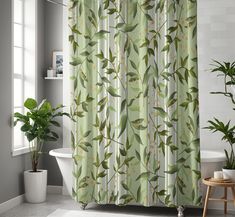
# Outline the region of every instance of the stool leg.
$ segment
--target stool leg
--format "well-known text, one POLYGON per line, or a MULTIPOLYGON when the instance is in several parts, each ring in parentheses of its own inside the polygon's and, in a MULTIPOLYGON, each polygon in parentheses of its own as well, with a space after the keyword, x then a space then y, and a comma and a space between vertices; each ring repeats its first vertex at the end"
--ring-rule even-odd
POLYGON ((211 186, 209 186, 208 185, 207 190, 205 201, 203 213, 203 217, 206 217, 206 215, 208 204, 210 194, 211 190, 211 186))
POLYGON ((235 206, 235 191, 234 187, 231 187, 233 197, 234 203, 235 206))
MULTIPOLYGON (((224 214, 227 214, 227 201, 224 201, 224 214)), ((227 187, 224 187, 224 199, 227 200, 227 187)))

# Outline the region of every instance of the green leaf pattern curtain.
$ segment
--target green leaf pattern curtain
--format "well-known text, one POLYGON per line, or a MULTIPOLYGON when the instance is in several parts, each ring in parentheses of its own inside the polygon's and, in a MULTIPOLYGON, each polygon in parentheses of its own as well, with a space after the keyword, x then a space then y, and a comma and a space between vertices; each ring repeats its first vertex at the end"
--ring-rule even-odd
POLYGON ((112 203, 120 205, 133 204, 141 204, 145 206, 160 205, 172 206, 181 205, 199 205, 201 198, 199 192, 200 166, 200 152, 198 132, 199 125, 198 108, 197 40, 197 31, 196 0, 70 0, 69 7, 69 22, 70 32, 69 39, 71 46, 70 63, 73 86, 71 113, 74 119, 73 129, 71 133, 73 150, 74 168, 73 174, 74 178, 73 197, 80 203, 96 202, 102 204, 112 203))

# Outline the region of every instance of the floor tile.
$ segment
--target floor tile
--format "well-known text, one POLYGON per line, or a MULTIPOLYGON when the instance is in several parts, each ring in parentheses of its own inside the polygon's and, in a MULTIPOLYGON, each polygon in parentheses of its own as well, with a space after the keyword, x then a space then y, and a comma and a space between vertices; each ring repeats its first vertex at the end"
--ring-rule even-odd
MULTIPOLYGON (((0 217, 46 217, 57 209, 79 210, 80 209, 79 205, 68 196, 56 195, 48 195, 47 200, 45 203, 38 204, 34 204, 24 203, 0 215, 0 217)), ((129 206, 121 207, 113 205, 105 205, 89 204, 86 210, 105 212, 119 213, 128 214, 139 216, 143 216, 144 215, 148 216, 165 217, 176 217, 177 213, 174 208, 168 209, 170 208, 156 207, 149 207, 151 208, 136 206, 129 206)), ((202 217, 202 209, 189 209, 189 208, 185 210, 185 217, 202 217)), ((208 211, 208 217, 220 217, 224 216, 222 211, 208 211)), ((233 211, 225 217, 235 217, 235 212, 233 211)))

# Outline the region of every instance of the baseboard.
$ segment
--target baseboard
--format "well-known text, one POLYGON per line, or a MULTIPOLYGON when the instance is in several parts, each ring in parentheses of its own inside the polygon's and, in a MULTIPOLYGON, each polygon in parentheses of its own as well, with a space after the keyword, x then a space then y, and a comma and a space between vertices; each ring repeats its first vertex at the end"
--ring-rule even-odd
POLYGON ((0 204, 0 214, 1 214, 13 208, 14 207, 19 205, 23 203, 24 201, 24 195, 20 195, 16 197, 9 200, 5 202, 0 204))
POLYGON ((47 188, 47 194, 62 194, 62 189, 63 187, 62 186, 58 186, 48 185, 47 188))

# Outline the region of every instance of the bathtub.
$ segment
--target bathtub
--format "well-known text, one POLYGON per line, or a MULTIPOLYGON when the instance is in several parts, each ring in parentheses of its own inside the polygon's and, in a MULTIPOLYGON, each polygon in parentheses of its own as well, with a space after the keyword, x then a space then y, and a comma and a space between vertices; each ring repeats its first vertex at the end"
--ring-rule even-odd
POLYGON ((216 171, 221 171, 226 159, 224 152, 212 151, 206 150, 202 150, 201 153, 201 172, 202 178, 212 177, 215 170, 216 171))
MULTIPOLYGON (((65 186, 67 189, 69 194, 72 195, 72 185, 73 181, 72 174, 73 163, 72 156, 72 152, 71 148, 61 148, 59 149, 55 149, 50 151, 49 153, 50 155, 55 157, 59 166, 64 182, 65 186)), ((225 155, 221 152, 212 151, 206 150, 202 150, 201 153, 201 166, 202 178, 213 176, 213 172, 217 170, 222 170, 222 167, 225 161, 225 155)))
POLYGON ((64 184, 69 195, 72 195, 72 188, 73 184, 72 171, 73 166, 72 153, 72 149, 70 148, 58 148, 60 149, 55 149, 50 151, 49 154, 50 155, 55 157, 61 172, 63 178, 64 184))

